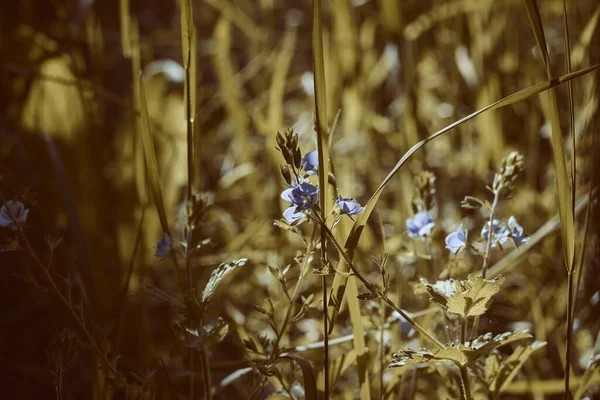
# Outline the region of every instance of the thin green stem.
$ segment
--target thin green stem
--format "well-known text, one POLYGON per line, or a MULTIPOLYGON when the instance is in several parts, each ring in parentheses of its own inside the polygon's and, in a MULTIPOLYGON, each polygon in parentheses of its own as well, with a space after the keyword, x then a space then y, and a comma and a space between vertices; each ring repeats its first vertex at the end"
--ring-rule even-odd
POLYGON ((467 331, 468 320, 465 316, 465 318, 461 318, 461 324, 460 337, 460 341, 463 345, 466 341, 467 331))
MULTIPOLYGON (((202 348, 200 351, 200 355, 203 375, 204 386, 205 400, 211 399, 212 377, 211 376, 209 356, 208 352, 206 348, 202 348)), ((193 388, 193 385, 190 387, 193 388)))
POLYGON ((424 237, 426 248, 427 254, 429 257, 429 261, 431 269, 432 275, 432 279, 436 279, 437 278, 438 270, 436 261, 432 254, 431 243, 428 237, 424 237))
POLYGON ((460 375, 461 381, 461 393, 464 400, 471 400, 472 398, 468 376, 467 367, 465 366, 459 366, 460 375))
POLYGON ((383 400, 385 393, 384 381, 383 377, 384 373, 385 353, 384 339, 385 319, 385 310, 384 303, 382 299, 380 299, 381 317, 380 321, 379 344, 379 387, 380 393, 379 398, 383 400))
MULTIPOLYGON (((484 256, 482 268, 482 278, 485 279, 486 277, 487 271, 494 233, 493 224, 496 209, 499 199, 500 190, 497 190, 494 194, 494 199, 490 211, 488 235, 484 256)), ((476 316, 473 325, 471 333, 471 337, 472 339, 476 337, 478 328, 479 320, 480 316, 476 316)))
MULTIPOLYGON (((190 400, 194 399, 195 395, 195 374, 191 373, 189 377, 188 388, 188 399, 190 400)), ((194 371, 194 348, 188 348, 188 367, 190 371, 194 371)), ((202 363, 203 374, 205 371, 204 364, 202 363)), ((208 381, 204 380, 205 390, 206 386, 207 382, 208 381)), ((207 396, 206 399, 210 399, 207 396)))
POLYGON ((324 346, 323 356, 324 358, 324 398, 327 399, 329 398, 329 354, 328 331, 328 326, 327 303, 327 274, 322 275, 323 307, 323 324, 324 346))

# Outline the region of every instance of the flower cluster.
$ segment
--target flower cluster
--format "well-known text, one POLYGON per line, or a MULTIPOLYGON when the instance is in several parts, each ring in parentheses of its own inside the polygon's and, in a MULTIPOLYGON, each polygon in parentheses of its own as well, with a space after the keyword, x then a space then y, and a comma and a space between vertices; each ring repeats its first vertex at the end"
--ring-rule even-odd
MULTIPOLYGON (((307 153, 302 157, 298 145, 298 140, 296 135, 292 130, 288 130, 284 134, 278 133, 276 139, 278 146, 277 148, 282 154, 287 164, 281 167, 282 176, 289 187, 281 193, 281 198, 293 204, 283 212, 283 216, 288 223, 293 224, 301 220, 317 205, 319 193, 319 188, 310 182, 310 177, 319 174, 319 156, 316 150, 311 151, 307 153)), ((356 215, 362 212, 364 208, 354 198, 345 198, 339 195, 336 201, 340 214, 356 215)))
MULTIPOLYGON (((488 240, 491 231, 491 247, 502 247, 510 238, 516 246, 528 243, 529 237, 524 234, 523 227, 519 225, 514 216, 511 216, 505 225, 501 220, 494 219, 492 223, 491 230, 489 221, 484 225, 481 231, 481 238, 488 240)), ((460 224, 455 232, 450 233, 445 240, 447 249, 455 255, 462 249, 467 247, 467 233, 464 229, 463 224, 460 224)))

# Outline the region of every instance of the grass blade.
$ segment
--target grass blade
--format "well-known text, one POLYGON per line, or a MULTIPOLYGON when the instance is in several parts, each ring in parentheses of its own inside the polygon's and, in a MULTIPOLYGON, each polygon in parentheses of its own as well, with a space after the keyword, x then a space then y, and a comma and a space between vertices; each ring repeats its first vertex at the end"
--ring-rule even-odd
POLYGON ((142 129, 141 134, 144 153, 149 181, 150 189, 158 214, 163 231, 170 235, 170 231, 168 226, 167 217, 165 212, 157 160, 155 148, 150 126, 150 122, 148 112, 143 76, 140 72, 139 78, 140 88, 140 108, 142 123, 142 129))
POLYGON ((288 358, 294 361, 298 364, 301 369, 303 376, 303 380, 306 400, 317 400, 317 395, 316 380, 314 375, 313 368, 310 362, 302 357, 295 355, 289 355, 281 358, 288 358))
MULTIPOLYGON (((393 177, 413 154, 427 143, 458 126, 485 112, 498 109, 515 103, 547 90, 597 69, 600 65, 596 65, 544 82, 540 83, 515 93, 472 113, 453 123, 417 143, 406 152, 383 181, 365 205, 364 210, 357 218, 344 244, 347 255, 352 259, 365 225, 375 206, 383 190, 393 177)), ((343 299, 347 278, 340 274, 336 274, 331 288, 328 309, 329 320, 334 322, 343 299)), ((348 272, 349 267, 342 258, 336 269, 343 273, 348 272)), ((334 328, 330 326, 330 332, 334 328)))
MULTIPOLYGON (((319 200, 321 211, 321 219, 326 222, 327 213, 331 208, 331 201, 328 195, 329 158, 327 116, 325 65, 323 46, 323 37, 320 0, 313 0, 313 25, 312 36, 315 104, 317 144, 319 167, 319 200)), ((325 398, 329 397, 328 336, 330 331, 328 327, 327 286, 327 276, 325 273, 322 277, 323 301, 323 318, 324 352, 324 386, 325 398)), ((321 260, 323 264, 323 268, 327 268, 327 238, 325 226, 321 226, 321 260)))

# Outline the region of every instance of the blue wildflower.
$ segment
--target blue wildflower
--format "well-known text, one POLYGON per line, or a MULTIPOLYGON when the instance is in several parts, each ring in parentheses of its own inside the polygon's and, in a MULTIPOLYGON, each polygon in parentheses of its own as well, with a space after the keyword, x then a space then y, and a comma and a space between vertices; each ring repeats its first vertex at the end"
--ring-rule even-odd
MULTIPOLYGON (((497 244, 504 245, 508 239, 508 235, 509 233, 499 220, 494 219, 492 223, 492 238, 491 247, 496 247, 497 244)), ((488 238, 490 225, 489 220, 483 227, 481 232, 481 236, 487 240, 488 238)))
POLYGON ((158 242, 156 247, 155 256, 159 258, 163 258, 167 256, 170 252, 172 243, 171 239, 168 234, 164 233, 162 237, 158 242))
MULTIPOLYGON (((304 182, 294 187, 291 191, 284 191, 285 194, 287 192, 287 200, 290 201, 297 207, 297 211, 302 211, 310 209, 314 205, 315 205, 318 199, 318 188, 308 182, 304 182)), ((284 195, 282 192, 282 197, 284 195)))
POLYGON ((528 243, 529 237, 523 234, 523 230, 522 226, 518 224, 513 215, 508 220, 508 228, 510 232, 510 235, 514 242, 517 246, 523 244, 528 243))
POLYGON ((301 211, 296 212, 296 206, 292 206, 288 208, 283 212, 283 213, 284 218, 289 222, 287 223, 292 224, 303 217, 304 213, 301 211))
POLYGON ((29 213, 29 209, 26 209, 22 202, 18 201, 8 200, 0 209, 0 227, 8 228, 14 231, 18 229, 17 225, 22 226, 26 221, 29 213))
POLYGON ((463 227, 463 224, 460 224, 455 232, 450 233, 445 239, 446 247, 448 250, 454 254, 456 254, 465 246, 466 240, 466 232, 463 227))
POLYGON ((302 168, 306 171, 307 175, 314 175, 318 173, 318 164, 319 166, 318 152, 315 150, 309 152, 302 158, 301 163, 302 168))
POLYGON ((311 208, 318 201, 318 188, 308 182, 304 182, 300 184, 285 190, 281 193, 281 198, 294 204, 283 212, 284 217, 290 224, 301 218, 304 215, 303 212, 311 208))
POLYGON ((342 198, 341 196, 335 200, 340 209, 342 214, 352 215, 356 215, 361 213, 365 209, 355 199, 351 198, 342 198))
POLYGON ((421 211, 415 215, 413 219, 406 219, 406 229, 407 227, 409 237, 427 236, 435 224, 432 219, 429 213, 425 211, 421 211))

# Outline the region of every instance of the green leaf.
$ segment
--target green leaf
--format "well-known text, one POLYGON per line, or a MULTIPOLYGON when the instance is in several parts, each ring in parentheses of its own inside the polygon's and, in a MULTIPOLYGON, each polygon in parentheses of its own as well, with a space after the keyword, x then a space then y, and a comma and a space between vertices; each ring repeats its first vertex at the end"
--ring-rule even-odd
POLYGON ((317 391, 316 380, 314 375, 313 368, 312 364, 307 360, 299 356, 295 355, 289 355, 280 358, 288 358, 296 362, 300 367, 303 375, 303 379, 305 395, 305 400, 317 400, 317 391))
MULTIPOLYGON (((470 114, 438 131, 427 138, 418 142, 406 152, 382 182, 365 205, 364 210, 357 218, 347 238, 344 246, 347 254, 352 259, 367 220, 373 211, 382 191, 400 169, 414 153, 426 144, 445 133, 485 112, 498 109, 526 99, 532 96, 596 70, 600 65, 595 65, 588 68, 582 69, 566 75, 540 83, 512 94, 500 100, 470 114)), ((347 278, 340 274, 336 274, 330 293, 330 298, 328 304, 328 313, 330 321, 334 321, 342 303, 346 286, 347 278)), ((349 267, 343 258, 338 265, 337 270, 343 273, 348 272, 349 267)), ((333 329, 333 324, 330 324, 330 333, 333 329)))
POLYGON ((165 211, 159 175, 157 158, 153 139, 150 127, 150 122, 148 110, 143 76, 141 72, 139 76, 140 96, 140 100, 142 127, 141 131, 144 154, 151 192, 159 217, 162 229, 166 233, 171 236, 165 211))
POLYGON ((480 276, 475 276, 470 275, 467 281, 457 281, 457 288, 458 292, 450 296, 447 303, 447 311, 453 313, 458 314, 465 318, 476 316, 484 314, 488 307, 492 297, 499 292, 501 286, 504 281, 503 277, 499 276, 491 280, 484 279, 480 276))
MULTIPOLYGON (((553 156, 556 173, 556 181, 559 205, 559 212, 561 224, 561 235, 563 244, 565 264, 568 271, 572 272, 574 267, 575 247, 575 237, 573 208, 572 183, 569 179, 566 165, 556 94, 554 90, 548 91, 549 108, 550 106, 549 115, 552 131, 551 139, 553 152, 553 156)), ((553 80, 543 28, 540 14, 537 6, 535 0, 524 0, 528 16, 539 48, 546 68, 547 77, 549 81, 553 80)))
POLYGON ((492 333, 488 333, 479 337, 471 342, 461 343, 432 351, 427 349, 420 349, 416 351, 410 350, 402 350, 395 354, 389 367, 403 367, 409 365, 428 363, 449 362, 461 367, 473 362, 488 354, 493 350, 499 347, 515 341, 532 338, 527 331, 516 331, 514 332, 508 332, 492 337, 492 333))
POLYGON ((484 279, 480 276, 469 275, 468 280, 457 281, 452 279, 443 281, 438 281, 434 284, 429 283, 423 279, 421 281, 431 301, 449 312, 461 315, 462 318, 466 318, 481 315, 487 310, 491 297, 498 293, 505 278, 499 276, 491 280, 484 279))
POLYGON ((236 260, 230 263, 223 263, 218 266, 211 274, 210 278, 206 285, 202 295, 202 299, 201 299, 203 303, 208 303, 211 299, 218 284, 223 280, 225 276, 238 267, 242 266, 246 264, 247 260, 246 258, 241 258, 243 259, 236 260))

